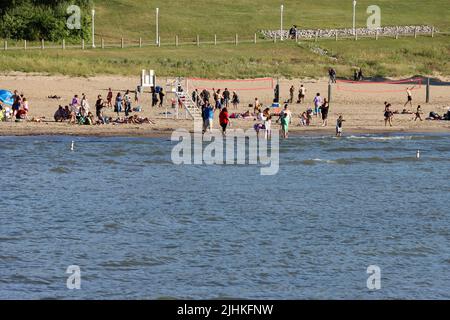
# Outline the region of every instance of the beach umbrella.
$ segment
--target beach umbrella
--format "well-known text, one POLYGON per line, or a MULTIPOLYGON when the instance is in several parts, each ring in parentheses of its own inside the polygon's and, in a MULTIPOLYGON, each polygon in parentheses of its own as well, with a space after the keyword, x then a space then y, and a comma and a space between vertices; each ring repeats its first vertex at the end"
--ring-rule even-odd
POLYGON ((15 95, 9 91, 5 90, 0 90, 0 102, 7 105, 12 106, 14 102, 13 96, 15 95))

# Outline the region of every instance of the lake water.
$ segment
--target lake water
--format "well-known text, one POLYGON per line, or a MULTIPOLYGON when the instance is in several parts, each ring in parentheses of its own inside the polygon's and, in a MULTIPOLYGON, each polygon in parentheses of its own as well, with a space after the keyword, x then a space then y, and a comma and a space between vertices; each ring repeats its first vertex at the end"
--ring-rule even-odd
POLYGON ((2 162, 0 209, 0 299, 152 299, 175 298, 199 299, 222 298, 283 299, 344 299, 418 298, 423 299, 450 298, 450 135, 396 135, 387 136, 348 136, 342 139, 327 137, 293 137, 288 141, 280 141, 280 172, 274 176, 261 176, 258 166, 177 166, 171 163, 170 153, 175 143, 163 138, 0 137, 0 158, 2 162), (78 265, 81 270, 81 290, 69 290, 66 286, 68 265, 78 265), (370 264, 381 268, 381 290, 369 290, 366 285, 370 264), (70 151, 71 140, 75 140, 75 152, 70 151), (416 159, 416 150, 421 150, 421 160, 416 159))

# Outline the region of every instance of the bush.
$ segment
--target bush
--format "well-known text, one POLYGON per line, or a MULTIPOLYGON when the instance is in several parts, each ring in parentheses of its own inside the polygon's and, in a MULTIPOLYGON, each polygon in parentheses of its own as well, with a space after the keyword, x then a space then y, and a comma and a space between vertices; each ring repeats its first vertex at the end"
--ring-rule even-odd
POLYGON ((8 4, 3 4, 0 8, 0 37, 21 40, 37 41, 43 39, 49 41, 56 41, 64 38, 68 40, 78 40, 83 39, 88 40, 91 38, 90 29, 90 0, 66 1, 56 1, 52 0, 42 1, 23 0, 21 1, 16 1, 14 6, 8 6, 8 4), (81 30, 70 30, 66 24, 69 15, 66 10, 71 4, 75 4, 81 7, 81 30))

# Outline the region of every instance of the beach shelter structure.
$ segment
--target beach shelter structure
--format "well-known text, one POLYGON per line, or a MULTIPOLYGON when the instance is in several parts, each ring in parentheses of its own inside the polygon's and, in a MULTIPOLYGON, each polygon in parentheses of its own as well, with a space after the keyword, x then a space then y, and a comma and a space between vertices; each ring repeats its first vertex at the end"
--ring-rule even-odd
POLYGON ((13 96, 15 95, 11 92, 6 90, 1 90, 0 88, 0 102, 6 105, 12 106, 14 102, 13 96))

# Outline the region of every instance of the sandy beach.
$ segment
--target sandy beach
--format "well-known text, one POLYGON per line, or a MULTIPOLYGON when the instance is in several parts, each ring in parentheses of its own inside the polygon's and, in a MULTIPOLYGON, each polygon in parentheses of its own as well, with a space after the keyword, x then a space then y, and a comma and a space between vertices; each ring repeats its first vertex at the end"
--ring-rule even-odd
MULTIPOLYGON (((0 122, 0 135, 5 136, 23 135, 138 136, 169 136, 173 130, 182 128, 193 130, 193 121, 185 119, 184 111, 180 110, 179 119, 174 118, 175 113, 169 104, 174 95, 166 92, 166 107, 151 108, 151 97, 148 91, 142 95, 139 104, 144 110, 137 115, 155 120, 156 125, 123 125, 82 126, 54 122, 53 116, 59 105, 68 105, 74 95, 86 93, 93 111, 97 95, 101 94, 105 99, 110 86, 115 94, 119 91, 134 90, 139 83, 139 77, 99 76, 92 78, 76 78, 61 76, 32 75, 16 73, 0 76, 0 88, 23 93, 30 103, 29 118, 38 117, 45 117, 45 121, 38 123, 25 122, 21 123, 7 122, 0 122), (47 98, 49 96, 60 96, 60 100, 47 98), (165 114, 167 109, 171 114, 167 119, 165 114)), ((294 85, 296 94, 301 83, 307 88, 305 103, 289 105, 294 116, 290 131, 294 134, 318 134, 323 135, 334 134, 335 122, 340 113, 345 119, 344 134, 361 134, 407 132, 450 132, 450 121, 413 121, 413 114, 395 114, 392 127, 385 127, 383 115, 384 111, 384 100, 392 104, 392 110, 401 112, 406 99, 406 84, 386 84, 333 86, 332 97, 328 127, 322 128, 320 119, 313 117, 312 125, 308 127, 299 127, 299 115, 313 105, 312 101, 317 91, 327 98, 328 80, 296 79, 289 80, 284 79, 280 81, 281 101, 289 99, 289 86, 294 85)), ((419 103, 422 107, 424 120, 432 110, 442 115, 450 105, 450 89, 445 86, 431 86, 431 103, 425 104, 426 90, 424 85, 413 91, 413 112, 419 103)), ((273 90, 262 90, 258 91, 238 91, 242 103, 237 111, 230 108, 230 113, 248 111, 256 96, 265 105, 269 105, 273 97, 273 90)), ((232 119, 232 128, 252 128, 256 121, 251 120, 232 119)), ((165 88, 170 79, 157 78, 158 85, 165 88)), ((105 109, 105 115, 115 117, 113 109, 105 109)))

